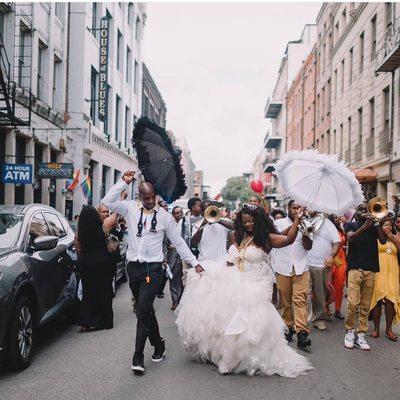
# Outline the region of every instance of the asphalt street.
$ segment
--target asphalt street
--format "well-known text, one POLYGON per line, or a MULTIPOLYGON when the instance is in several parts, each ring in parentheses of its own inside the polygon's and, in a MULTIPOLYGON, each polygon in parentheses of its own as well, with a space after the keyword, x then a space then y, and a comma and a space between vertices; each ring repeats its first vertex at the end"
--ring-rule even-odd
POLYGON ((30 368, 19 373, 0 369, 0 400, 44 399, 61 400, 156 399, 192 400, 237 399, 245 400, 262 399, 299 399, 303 400, 372 399, 398 400, 400 396, 400 343, 391 342, 384 337, 369 340, 372 346, 372 352, 364 352, 358 349, 348 350, 343 347, 343 322, 335 320, 329 323, 327 332, 312 332, 312 348, 308 355, 316 369, 294 380, 277 376, 267 377, 250 377, 243 375, 219 375, 215 366, 198 364, 192 361, 181 347, 174 322, 174 314, 171 310, 168 289, 165 298, 157 301, 156 305, 161 331, 167 342, 167 356, 163 363, 155 364, 151 362, 152 348, 148 347, 145 354, 146 374, 142 377, 134 376, 130 370, 136 319, 132 311, 128 284, 122 284, 114 302, 115 328, 111 330, 84 334, 78 333, 78 328, 68 323, 66 319, 60 318, 41 330, 37 352, 30 368))

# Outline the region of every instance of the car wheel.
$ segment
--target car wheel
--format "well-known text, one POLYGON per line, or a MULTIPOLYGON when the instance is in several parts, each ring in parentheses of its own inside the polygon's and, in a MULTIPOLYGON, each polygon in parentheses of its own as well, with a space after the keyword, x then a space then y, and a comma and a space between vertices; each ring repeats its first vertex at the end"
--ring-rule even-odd
POLYGON ((117 282, 116 275, 113 276, 112 285, 112 289, 113 297, 117 296, 116 295, 117 287, 117 282))
POLYGON ((124 283, 128 281, 126 266, 123 268, 123 272, 120 279, 120 282, 124 283))
POLYGON ((32 304, 28 297, 22 295, 17 301, 11 320, 9 343, 8 360, 11 366, 16 369, 23 369, 29 366, 31 362, 35 347, 36 335, 36 327, 34 311, 32 304))

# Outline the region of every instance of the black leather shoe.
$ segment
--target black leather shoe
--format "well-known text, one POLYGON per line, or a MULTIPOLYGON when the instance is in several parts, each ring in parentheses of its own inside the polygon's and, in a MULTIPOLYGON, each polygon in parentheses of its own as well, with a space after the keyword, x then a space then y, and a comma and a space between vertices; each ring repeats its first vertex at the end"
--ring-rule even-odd
POLYGON ((155 347, 154 353, 152 357, 152 361, 156 363, 161 362, 162 362, 164 358, 166 353, 165 346, 165 340, 163 339, 161 339, 160 343, 157 345, 155 347))
POLYGON ((144 362, 144 355, 139 353, 137 353, 135 352, 132 362, 132 367, 131 367, 134 372, 135 375, 143 375, 145 371, 144 362))
POLYGON ((307 346, 311 346, 311 341, 308 337, 308 333, 306 331, 302 331, 298 333, 297 334, 297 347, 303 349, 307 347, 307 346))
POLYGON ((344 320, 345 318, 341 313, 340 311, 336 311, 335 314, 335 318, 340 320, 344 320))
POLYGON ((293 328, 289 328, 289 331, 287 332, 285 332, 285 337, 288 342, 291 342, 293 339, 294 333, 295 335, 295 330, 293 328))
POLYGON ((159 293, 161 294, 157 294, 157 298, 161 298, 159 299, 164 298, 164 293, 159 293))

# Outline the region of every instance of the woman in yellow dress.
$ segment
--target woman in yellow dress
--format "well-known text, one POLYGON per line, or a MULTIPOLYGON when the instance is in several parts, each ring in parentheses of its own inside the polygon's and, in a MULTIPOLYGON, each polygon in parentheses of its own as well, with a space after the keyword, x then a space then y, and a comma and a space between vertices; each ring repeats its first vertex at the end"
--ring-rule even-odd
POLYGON ((390 219, 383 219, 380 224, 387 239, 386 243, 382 244, 378 241, 379 262, 380 272, 376 274, 373 298, 371 304, 371 313, 375 328, 370 337, 376 338, 379 337, 379 328, 383 304, 385 305, 386 327, 386 336, 391 340, 396 341, 398 338, 392 330, 392 322, 396 323, 400 321, 400 295, 399 272, 399 264, 397 256, 400 251, 400 236, 395 234, 393 223, 390 219))

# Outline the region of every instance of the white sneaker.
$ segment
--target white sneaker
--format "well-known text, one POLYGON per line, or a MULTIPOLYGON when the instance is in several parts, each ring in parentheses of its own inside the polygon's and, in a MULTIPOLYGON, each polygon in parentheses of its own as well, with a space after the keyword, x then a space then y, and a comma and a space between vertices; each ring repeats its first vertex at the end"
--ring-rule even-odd
POLYGON ((355 331, 354 329, 352 330, 348 330, 346 333, 344 341, 344 346, 349 349, 351 349, 354 347, 355 337, 355 331))
POLYGON ((365 337, 364 333, 359 333, 354 343, 355 346, 361 349, 366 351, 370 351, 371 349, 369 345, 365 339, 365 337))

